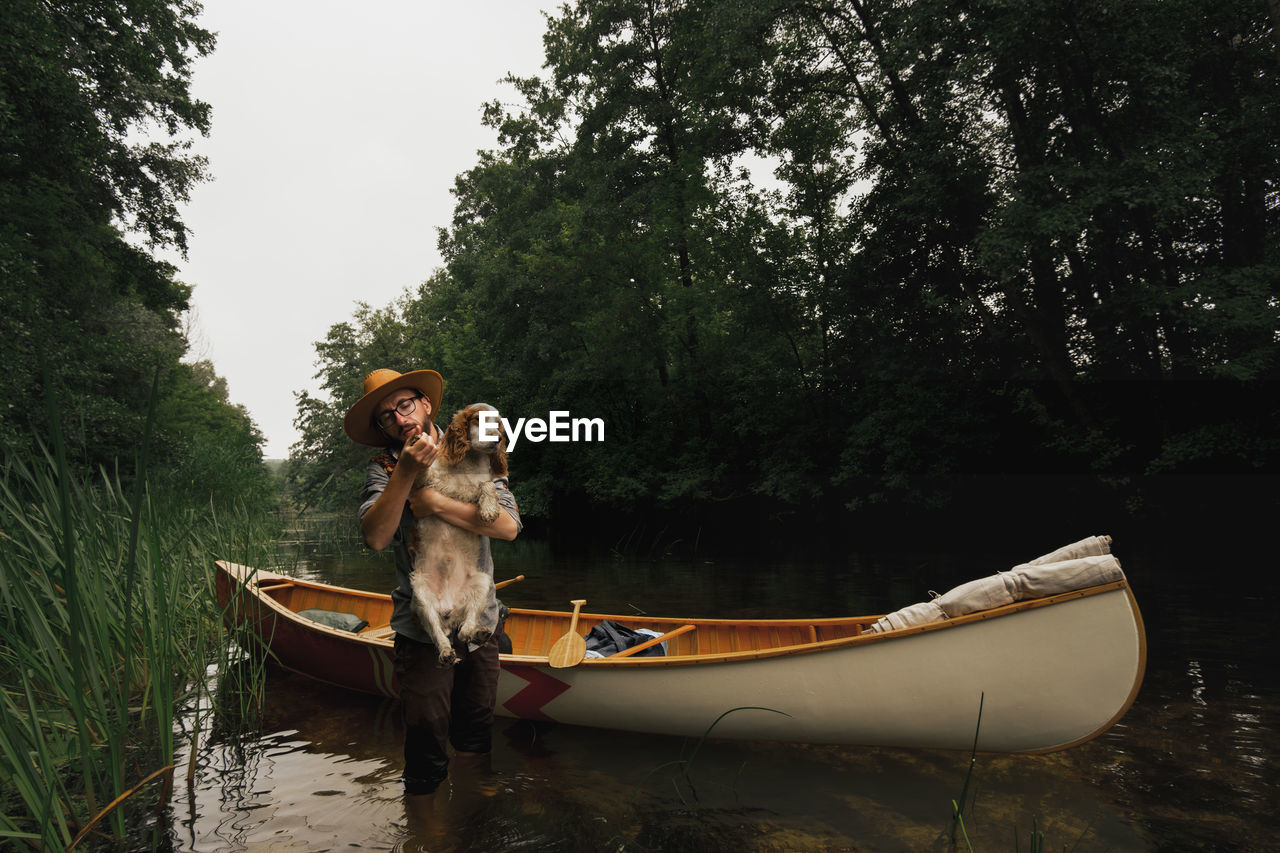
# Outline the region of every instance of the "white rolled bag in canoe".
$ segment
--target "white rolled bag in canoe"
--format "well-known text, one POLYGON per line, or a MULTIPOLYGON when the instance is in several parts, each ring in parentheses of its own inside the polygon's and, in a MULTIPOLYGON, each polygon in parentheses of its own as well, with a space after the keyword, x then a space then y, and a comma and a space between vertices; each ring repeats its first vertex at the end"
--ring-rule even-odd
POLYGON ((863 633, 878 633, 922 625, 1027 600, 1041 598, 1123 580, 1124 576, 1118 561, 1110 552, 1111 537, 1096 536, 1084 539, 1009 570, 962 584, 929 601, 917 603, 888 614, 866 629, 863 633))

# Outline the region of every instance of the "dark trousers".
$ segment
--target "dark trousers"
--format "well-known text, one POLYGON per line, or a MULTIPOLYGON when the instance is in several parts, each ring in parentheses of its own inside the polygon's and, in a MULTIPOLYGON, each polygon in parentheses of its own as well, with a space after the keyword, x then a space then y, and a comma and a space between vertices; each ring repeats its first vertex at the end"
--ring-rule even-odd
POLYGON ((459 661, 451 666, 441 666, 435 646, 419 643, 397 634, 395 640, 395 670, 398 677, 405 734, 404 754, 405 762, 404 780, 406 793, 431 793, 447 775, 448 762, 447 746, 450 742, 457 751, 489 753, 499 670, 498 637, 496 633, 486 644, 474 651, 468 651, 465 642, 454 646, 459 661))

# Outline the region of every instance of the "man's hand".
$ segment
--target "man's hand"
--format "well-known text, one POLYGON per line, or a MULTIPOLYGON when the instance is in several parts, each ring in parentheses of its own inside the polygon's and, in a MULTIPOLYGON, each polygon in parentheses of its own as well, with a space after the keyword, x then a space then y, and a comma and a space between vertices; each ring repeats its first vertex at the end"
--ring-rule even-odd
POLYGON ((415 480, 418 474, 430 467, 439 452, 439 446, 434 436, 417 432, 407 439, 402 449, 397 466, 405 466, 407 473, 412 474, 415 480))

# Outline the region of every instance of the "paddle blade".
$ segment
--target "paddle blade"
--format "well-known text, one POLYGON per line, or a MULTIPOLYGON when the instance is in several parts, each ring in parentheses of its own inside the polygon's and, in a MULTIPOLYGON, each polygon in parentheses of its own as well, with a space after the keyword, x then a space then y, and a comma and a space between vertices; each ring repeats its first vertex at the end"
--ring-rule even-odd
POLYGON ((571 602, 574 606, 570 623, 569 631, 554 644, 548 655, 549 666, 553 668, 566 668, 574 666, 581 662, 585 655, 585 638, 576 633, 579 610, 586 600, 575 600, 571 602))
POLYGON ((548 656, 549 666, 553 668, 566 668, 575 666, 583 660, 586 651, 585 639, 573 632, 562 637, 554 644, 548 656))

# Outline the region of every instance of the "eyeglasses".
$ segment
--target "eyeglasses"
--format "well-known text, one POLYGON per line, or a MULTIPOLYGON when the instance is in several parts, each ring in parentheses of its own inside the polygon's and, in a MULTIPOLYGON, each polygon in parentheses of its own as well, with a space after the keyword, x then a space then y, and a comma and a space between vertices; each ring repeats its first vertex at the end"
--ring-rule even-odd
POLYGON ((397 423, 396 414, 405 417, 410 416, 415 410, 417 406, 417 401, 423 399, 422 395, 403 399, 395 405, 394 409, 380 413, 375 419, 376 426, 384 430, 389 429, 397 423))

